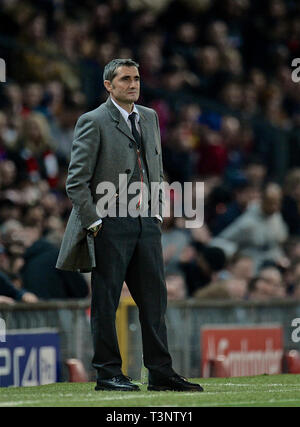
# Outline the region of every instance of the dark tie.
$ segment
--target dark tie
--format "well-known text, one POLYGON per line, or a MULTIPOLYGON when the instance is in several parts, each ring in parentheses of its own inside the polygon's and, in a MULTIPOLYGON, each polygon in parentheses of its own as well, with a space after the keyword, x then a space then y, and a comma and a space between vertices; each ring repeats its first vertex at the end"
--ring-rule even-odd
POLYGON ((136 206, 137 209, 140 209, 142 200, 143 182, 144 180, 142 166, 140 155, 141 143, 141 137, 136 127, 135 120, 136 112, 132 112, 128 117, 131 123, 133 136, 136 142, 137 152, 137 158, 140 174, 141 186, 140 193, 140 197, 138 202, 136 206))
POLYGON ((132 133, 135 140, 136 141, 137 149, 140 149, 141 147, 141 137, 136 127, 135 118, 136 114, 137 113, 133 112, 128 117, 131 123, 132 129, 132 133))

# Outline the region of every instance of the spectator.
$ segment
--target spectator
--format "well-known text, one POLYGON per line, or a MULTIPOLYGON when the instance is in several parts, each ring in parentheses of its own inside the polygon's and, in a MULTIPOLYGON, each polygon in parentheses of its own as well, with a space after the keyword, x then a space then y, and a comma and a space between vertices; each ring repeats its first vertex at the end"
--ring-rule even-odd
POLYGON ((246 298, 248 289, 247 282, 241 279, 230 279, 226 280, 218 280, 209 284, 206 286, 195 291, 194 296, 195 298, 203 300, 204 299, 208 299, 212 300, 219 299, 225 300, 229 299, 234 300, 243 300, 246 298))
POLYGON ((295 260, 297 261, 300 257, 300 237, 291 235, 285 243, 284 248, 286 255, 289 260, 290 264, 293 264, 295 260))
POLYGON ((169 216, 165 216, 162 226, 162 242, 163 256, 166 274, 178 273, 180 271, 179 264, 180 260, 180 256, 184 248, 187 247, 190 241, 190 237, 188 231, 181 228, 176 225, 176 219, 174 216, 174 209, 172 208, 169 216))
POLYGON ((14 159, 18 167, 19 181, 28 180, 31 182, 36 183, 43 178, 47 179, 50 187, 54 187, 57 185, 58 175, 58 165, 56 156, 51 147, 50 132, 49 126, 44 116, 39 113, 30 113, 24 123, 23 135, 14 151, 15 151, 15 155, 14 159))
POLYGON ((179 273, 175 273, 173 274, 167 274, 165 280, 166 278, 166 284, 167 290, 168 300, 173 301, 177 301, 184 300, 187 296, 187 292, 185 280, 183 275, 179 273))
POLYGON ((288 226, 290 234, 295 235, 300 235, 300 169, 298 168, 290 171, 286 176, 283 190, 284 194, 281 211, 283 218, 288 226))
POLYGON ((196 290, 205 286, 211 282, 215 277, 215 273, 223 269, 226 261, 226 258, 223 250, 219 248, 210 246, 194 241, 190 247, 189 247, 182 253, 180 267, 185 276, 189 296, 193 296, 196 290))
POLYGON ((38 301, 38 297, 34 294, 24 289, 19 289, 13 285, 13 284, 9 279, 9 277, 0 271, 0 302, 7 303, 11 303, 14 301, 33 303, 38 301), (2 298, 1 302, 1 296, 6 298, 2 298))
POLYGON ((299 281, 300 283, 300 257, 296 258, 294 258, 291 262, 284 276, 285 284, 286 282, 286 287, 287 295, 294 295, 296 291, 296 288, 299 281))
POLYGON ((219 52, 217 48, 213 46, 207 45, 202 48, 197 50, 194 55, 196 62, 196 69, 198 72, 200 77, 199 88, 200 93, 208 96, 212 95, 216 95, 218 88, 220 84, 221 72, 220 68, 221 60, 219 52))
POLYGON ((254 194, 253 187, 246 180, 242 180, 236 184, 232 190, 233 196, 233 200, 225 208, 225 212, 217 215, 214 220, 210 227, 212 231, 213 235, 217 235, 228 226, 233 222, 243 213, 244 213, 248 206, 254 198, 255 192, 254 194))
POLYGON ((259 271, 259 277, 269 284, 272 297, 285 297, 286 295, 286 289, 284 284, 282 275, 280 271, 277 267, 270 265, 271 266, 266 266, 261 268, 259 271))
POLYGON ((250 156, 247 161, 244 167, 244 174, 246 178, 253 187, 257 189, 259 193, 263 188, 265 184, 265 180, 267 175, 267 170, 266 166, 262 160, 259 157, 255 156, 250 156))
MULTIPOLYGON (((1 224, 10 219, 18 220, 22 219, 21 218, 22 211, 20 206, 12 200, 8 198, 5 198, 0 201, 0 224, 1 224)), ((1 165, 0 168, 1 170, 1 165)))
POLYGON ((182 183, 191 181, 195 173, 195 166, 193 158, 192 148, 193 138, 189 128, 184 121, 180 123, 176 124, 170 130, 163 147, 163 157, 164 167, 171 182, 177 181, 182 183))
POLYGON ((199 149, 197 151, 198 163, 198 167, 197 171, 199 176, 218 176, 222 177, 225 171, 228 159, 228 151, 225 145, 221 134, 213 129, 207 128, 203 128, 202 139, 199 149))
POLYGON ((294 288, 293 297, 294 299, 299 300, 300 300, 300 281, 297 281, 295 284, 294 288))
MULTIPOLYGON (((227 241, 235 246, 236 250, 245 255, 251 256, 254 261, 256 270, 265 260, 271 260, 279 263, 285 261, 283 249, 281 245, 285 242, 288 236, 287 227, 283 220, 280 212, 282 196, 282 192, 279 186, 273 183, 269 183, 265 188, 263 193, 261 202, 252 204, 240 217, 218 235, 221 240, 218 244, 224 243, 224 247, 227 241)), ((213 239, 212 244, 215 244, 213 239)))
POLYGON ((251 301, 267 301, 271 299, 273 295, 272 292, 272 285, 271 285, 266 281, 262 278, 256 276, 256 277, 252 278, 249 284, 249 288, 248 299, 251 301))
POLYGON ((88 286, 84 278, 80 273, 74 272, 59 271, 54 267, 57 260, 59 249, 40 236, 40 232, 38 228, 30 227, 26 228, 27 236, 26 249, 24 253, 24 265, 20 271, 24 287, 37 295, 40 299, 55 299, 78 298, 84 298, 88 296, 89 292, 88 286))
POLYGON ((286 290, 282 278, 282 276, 278 268, 272 266, 268 266, 261 269, 258 275, 252 279, 249 284, 249 300, 266 301, 273 299, 286 297, 286 290))
POLYGON ((231 279, 244 280, 248 283, 254 275, 254 265, 253 261, 251 257, 236 253, 228 262, 227 269, 221 271, 218 275, 219 278, 225 279, 231 279))

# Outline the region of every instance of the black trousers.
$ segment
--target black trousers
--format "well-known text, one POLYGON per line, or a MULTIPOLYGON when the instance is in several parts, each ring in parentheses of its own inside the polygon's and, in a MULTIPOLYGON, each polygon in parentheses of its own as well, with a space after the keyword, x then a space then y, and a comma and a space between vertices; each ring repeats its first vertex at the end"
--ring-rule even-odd
POLYGON ((121 367, 122 362, 117 339, 115 319, 124 280, 125 281, 138 308, 142 334, 143 353, 144 363, 152 377, 167 376, 174 374, 171 359, 168 349, 165 316, 167 301, 167 294, 164 276, 164 271, 161 242, 161 231, 159 222, 155 217, 134 217, 103 217, 103 225, 95 239, 96 267, 92 269, 91 281, 92 291, 91 314, 91 326, 94 348, 93 367, 97 370, 99 380, 122 374, 121 367))

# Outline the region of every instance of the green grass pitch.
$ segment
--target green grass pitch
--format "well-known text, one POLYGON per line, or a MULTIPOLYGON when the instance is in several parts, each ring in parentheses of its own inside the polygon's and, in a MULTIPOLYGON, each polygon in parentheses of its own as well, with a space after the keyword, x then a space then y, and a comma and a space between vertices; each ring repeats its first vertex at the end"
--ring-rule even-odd
POLYGON ((0 407, 7 407, 111 407, 226 407, 285 406, 300 406, 300 375, 263 375, 251 377, 219 378, 193 379, 194 382, 199 382, 204 388, 204 393, 178 392, 149 392, 146 385, 141 385, 141 392, 112 392, 94 391, 95 383, 57 383, 48 385, 29 387, 18 387, 0 388, 0 407))

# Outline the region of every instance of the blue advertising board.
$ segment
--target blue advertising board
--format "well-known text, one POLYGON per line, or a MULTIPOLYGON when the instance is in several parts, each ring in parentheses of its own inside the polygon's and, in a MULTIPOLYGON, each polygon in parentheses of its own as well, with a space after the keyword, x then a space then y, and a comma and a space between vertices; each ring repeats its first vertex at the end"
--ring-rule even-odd
POLYGON ((53 383, 59 381, 59 336, 57 331, 52 329, 30 329, 28 330, 22 330, 6 331, 5 339, 0 340, 0 387, 17 386, 32 386, 53 383))

